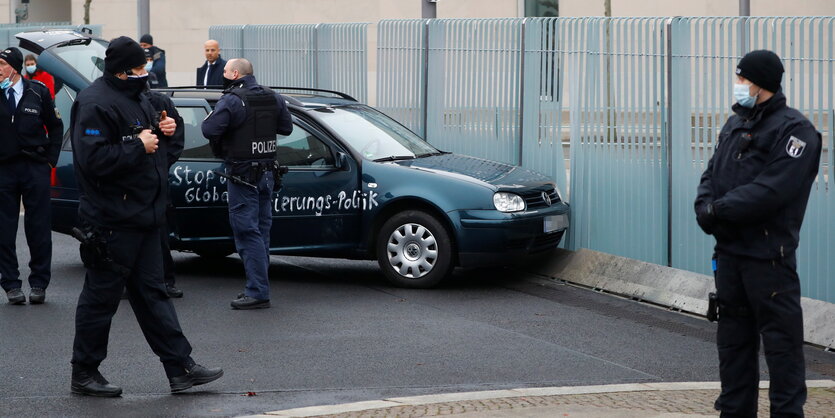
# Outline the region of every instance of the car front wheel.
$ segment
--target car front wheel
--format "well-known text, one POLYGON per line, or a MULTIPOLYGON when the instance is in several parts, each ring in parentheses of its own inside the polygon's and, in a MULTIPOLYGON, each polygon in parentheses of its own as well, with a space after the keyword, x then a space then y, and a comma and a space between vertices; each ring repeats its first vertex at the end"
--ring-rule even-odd
POLYGON ((435 285, 448 275, 452 268, 452 246, 449 233, 443 225, 433 216, 421 211, 412 210, 398 213, 384 223, 377 236, 377 256, 378 262, 386 278, 395 285, 413 288, 428 288, 435 285))

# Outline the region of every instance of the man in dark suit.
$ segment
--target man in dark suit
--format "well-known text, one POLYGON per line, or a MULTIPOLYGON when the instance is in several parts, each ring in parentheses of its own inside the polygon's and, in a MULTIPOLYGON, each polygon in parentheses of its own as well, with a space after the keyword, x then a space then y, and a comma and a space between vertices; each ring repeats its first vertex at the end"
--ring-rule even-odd
POLYGON ((209 40, 204 43, 204 50, 206 61, 201 67, 197 68, 196 77, 196 86, 213 86, 218 88, 223 86, 223 73, 226 62, 220 55, 220 50, 219 43, 215 40, 209 40))

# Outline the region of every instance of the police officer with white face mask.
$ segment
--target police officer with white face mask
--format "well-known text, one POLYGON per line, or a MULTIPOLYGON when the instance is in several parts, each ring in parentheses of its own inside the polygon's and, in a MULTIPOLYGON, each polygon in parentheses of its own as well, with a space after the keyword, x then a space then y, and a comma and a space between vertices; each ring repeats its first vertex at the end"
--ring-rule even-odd
POLYGON ((803 343, 803 322, 795 251, 798 246, 799 234, 811 188, 817 174, 821 155, 821 135, 806 117, 786 104, 786 98, 780 88, 784 70, 780 58, 771 51, 759 50, 747 54, 737 63, 734 112, 721 130, 714 154, 701 178, 695 203, 697 221, 704 232, 715 237, 715 278, 719 307, 717 339, 722 390, 714 406, 725 416, 756 417, 759 381, 758 353, 761 338, 770 376, 771 416, 802 416, 806 395, 803 343))
POLYGON ((21 200, 25 211, 24 226, 31 258, 29 281, 30 289, 29 304, 40 304, 45 302, 45 291, 50 281, 52 256, 50 197, 50 170, 57 162, 63 134, 63 123, 52 99, 49 89, 40 81, 24 79, 21 75, 23 56, 17 48, 11 47, 0 52, 0 88, 2 92, 0 99, 0 285, 5 291, 9 303, 14 305, 25 304, 26 298, 21 288, 15 244, 19 219, 21 200))

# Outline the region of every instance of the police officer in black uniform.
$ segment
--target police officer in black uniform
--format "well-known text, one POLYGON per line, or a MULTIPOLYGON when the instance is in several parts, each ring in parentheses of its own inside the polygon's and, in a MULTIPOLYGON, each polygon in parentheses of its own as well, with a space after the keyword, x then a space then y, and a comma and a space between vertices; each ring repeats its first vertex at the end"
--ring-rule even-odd
POLYGON ((721 130, 715 152, 702 176, 695 205, 698 223, 705 232, 715 237, 715 277, 719 306, 717 341, 722 389, 715 406, 722 416, 756 417, 759 379, 758 354, 761 337, 770 376, 771 416, 802 416, 806 393, 803 347, 803 323, 795 252, 811 187, 817 174, 821 152, 821 136, 807 118, 786 104, 786 98, 781 90, 781 81, 784 70, 780 58, 771 51, 759 50, 747 54, 737 63, 734 112, 721 130))
POLYGON ((272 223, 272 193, 276 181, 280 182, 276 159, 276 134, 289 135, 293 128, 291 117, 283 97, 269 89, 261 86, 256 82, 250 61, 240 58, 227 61, 224 70, 225 89, 212 114, 203 121, 202 130, 204 136, 210 139, 214 152, 225 161, 226 173, 233 179, 227 183, 230 222, 233 232, 237 250, 243 261, 247 280, 245 291, 230 303, 233 309, 246 309, 267 308, 271 305, 268 272, 269 265, 270 231, 272 223))
POLYGON ((190 356, 191 346, 181 330, 175 310, 165 293, 159 228, 165 221, 168 157, 159 151, 159 136, 172 136, 176 129, 173 119, 155 111, 145 91, 147 83, 144 52, 136 42, 125 36, 112 40, 106 51, 104 75, 79 94, 72 108, 71 130, 75 173, 80 190, 79 217, 82 227, 74 233, 82 241, 81 253, 87 272, 76 312, 76 332, 73 349, 71 391, 76 394, 111 397, 121 395, 122 389, 111 384, 99 373, 98 367, 106 356, 108 337, 112 318, 118 307, 123 287, 127 286, 129 301, 145 337, 154 352, 159 356, 174 393, 215 380, 224 374, 221 369, 208 369, 196 364, 190 356))
POLYGON ((3 93, 0 99, 0 284, 5 291, 10 304, 23 304, 27 300, 21 289, 15 243, 19 218, 21 198, 25 211, 24 226, 31 257, 29 281, 30 289, 29 300, 30 304, 40 304, 45 302, 45 291, 50 281, 52 252, 50 198, 50 170, 57 162, 63 134, 63 123, 55 106, 48 88, 41 82, 22 78, 20 74, 23 64, 23 55, 17 48, 11 47, 0 52, 0 87, 3 93))

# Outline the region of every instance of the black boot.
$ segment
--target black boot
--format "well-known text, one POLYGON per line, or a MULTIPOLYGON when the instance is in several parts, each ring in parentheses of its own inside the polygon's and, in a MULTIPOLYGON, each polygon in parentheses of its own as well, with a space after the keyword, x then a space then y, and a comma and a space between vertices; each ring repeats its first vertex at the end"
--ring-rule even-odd
POLYGON ((183 291, 172 284, 166 284, 166 292, 169 298, 182 298, 183 296, 183 291))
POLYGON ((220 368, 216 368, 208 369, 195 363, 191 368, 186 369, 187 373, 185 375, 169 378, 170 387, 172 393, 177 393, 189 389, 194 386, 205 384, 213 381, 223 376, 223 370, 220 368))
POLYGON ((259 309, 268 308, 271 306, 269 300, 264 300, 252 298, 244 295, 240 294, 238 298, 230 302, 233 309, 247 310, 250 309, 259 309))
POLYGON ((96 370, 84 370, 74 367, 71 383, 71 392, 75 394, 100 397, 119 397, 122 393, 122 388, 111 384, 96 370))

